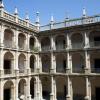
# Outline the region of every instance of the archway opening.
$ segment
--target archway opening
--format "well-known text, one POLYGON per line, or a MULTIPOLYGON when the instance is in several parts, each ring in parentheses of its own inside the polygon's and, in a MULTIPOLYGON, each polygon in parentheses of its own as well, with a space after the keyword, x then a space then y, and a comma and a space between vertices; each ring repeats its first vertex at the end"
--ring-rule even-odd
POLYGON ((30 50, 33 50, 35 46, 35 41, 34 37, 30 37, 30 44, 29 42, 30 46, 30 50))
POLYGON ((19 71, 20 73, 24 73, 26 64, 26 58, 24 54, 20 54, 18 59, 18 63, 19 71))
POLYGON ((14 46, 13 41, 14 34, 12 30, 8 29, 5 29, 4 34, 4 46, 8 48, 12 48, 14 46))
POLYGON ((34 55, 31 55, 30 60, 30 64, 31 72, 34 72, 35 66, 35 59, 34 55))
POLYGON ((71 45, 73 49, 78 49, 83 48, 83 38, 82 34, 78 33, 74 34, 71 36, 71 45))
POLYGON ((4 99, 5 100, 14 100, 14 96, 13 98, 14 93, 14 89, 13 86, 14 88, 13 82, 9 81, 7 81, 4 85, 4 97, 3 95, 4 99))
POLYGON ((18 37, 18 43, 19 49, 25 49, 25 44, 26 38, 24 34, 20 33, 18 37))
POLYGON ((66 41, 66 39, 64 35, 60 35, 56 37, 56 50, 61 50, 66 49, 66 44, 67 46, 66 41))
POLYGON ((58 54, 60 55, 56 55, 56 72, 66 72, 67 61, 67 57, 63 54, 58 54))
POLYGON ((51 60, 49 55, 42 55, 42 72, 49 72, 50 70, 51 64, 51 60))
POLYGON ((15 62, 13 60, 14 58, 12 54, 13 53, 7 52, 6 52, 4 56, 4 74, 11 74, 11 72, 13 69, 13 67, 11 66, 15 65, 13 63, 15 62))
POLYGON ((73 73, 83 73, 84 72, 85 64, 85 60, 83 56, 79 53, 73 53, 72 56, 72 67, 73 73), (76 60, 76 58, 77 58, 77 59, 76 60))
POLYGON ((51 43, 50 42, 50 38, 48 37, 44 37, 41 41, 41 47, 42 51, 46 51, 50 50, 51 46, 50 48, 51 43))
POLYGON ((20 99, 21 100, 25 100, 26 94, 26 90, 27 92, 26 87, 26 81, 23 79, 21 79, 18 86, 18 96, 20 99))

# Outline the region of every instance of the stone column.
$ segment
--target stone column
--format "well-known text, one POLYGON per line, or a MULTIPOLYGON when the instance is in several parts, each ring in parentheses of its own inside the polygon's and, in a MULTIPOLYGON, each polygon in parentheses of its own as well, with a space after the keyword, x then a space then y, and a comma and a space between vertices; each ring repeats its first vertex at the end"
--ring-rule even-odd
POLYGON ((68 51, 67 54, 67 64, 66 69, 66 73, 72 73, 72 56, 68 51))
POLYGON ((50 100, 56 100, 56 84, 53 76, 51 76, 51 91, 50 96, 50 100))
POLYGON ((18 78, 16 78, 15 83, 15 100, 19 100, 18 95, 18 78))
POLYGON ((27 87, 27 83, 22 84, 24 85, 24 100, 27 100, 27 90, 28 92, 27 87))
POLYGON ((28 48, 29 44, 28 46, 29 42, 28 44, 28 34, 24 33, 26 34, 24 34, 26 38, 24 38, 24 45, 23 43, 24 47, 24 51, 25 49, 27 52, 28 48))
POLYGON ((68 32, 67 34, 67 38, 66 36, 67 43, 67 47, 68 49, 71 48, 71 42, 68 32))
POLYGON ((27 96, 27 100, 31 100, 30 89, 30 77, 28 77, 27 80, 27 87, 26 92, 27 96))
POLYGON ((18 63, 18 52, 16 50, 15 55, 15 61, 14 59, 15 65, 15 73, 18 77, 19 72, 18 63))
POLYGON ((18 49, 19 48, 18 45, 18 35, 19 35, 17 30, 16 28, 15 35, 15 41, 14 39, 15 44, 15 48, 18 49))
POLYGON ((3 25, 1 25, 0 28, 0 46, 3 47, 4 45, 4 33, 5 29, 3 25))
POLYGON ((90 55, 87 50, 86 52, 85 50, 85 73, 90 73, 91 72, 90 63, 90 55))
POLYGON ((90 81, 88 77, 86 77, 85 79, 86 85, 86 89, 85 87, 86 91, 86 95, 84 100, 91 100, 91 86, 90 81))
POLYGON ((0 76, 3 76, 4 74, 4 67, 3 69, 4 65, 3 67, 4 63, 3 53, 3 49, 1 49, 0 52, 0 76))
POLYGON ((36 98, 37 94, 37 84, 35 79, 34 81, 34 98, 36 98))
POLYGON ((31 35, 27 34, 27 50, 30 50, 30 36, 31 35))
POLYGON ((57 94, 56 96, 57 92, 56 85, 56 80, 55 77, 53 81, 55 82, 53 82, 54 88, 54 100, 57 100, 57 94))
POLYGON ((50 72, 52 73, 56 73, 56 58, 54 54, 52 52, 51 54, 51 67, 50 72))
POLYGON ((86 32, 84 33, 85 43, 85 48, 88 48, 89 46, 89 36, 87 35, 90 35, 86 32))
POLYGON ((71 80, 69 76, 67 76, 67 89, 66 100, 73 100, 73 96, 72 93, 73 95, 72 90, 72 84, 71 80))
POLYGON ((42 91, 42 86, 41 82, 39 78, 39 76, 34 77, 36 78, 36 83, 34 84, 35 88, 34 86, 35 90, 35 94, 34 92, 35 95, 34 100, 42 100, 42 93, 41 95, 42 91), (40 92, 41 92, 41 93, 40 94, 40 92))
POLYGON ((3 89, 4 84, 2 78, 0 81, 0 100, 4 100, 4 95, 3 97, 4 93, 4 87, 3 89))
POLYGON ((42 72, 42 62, 41 55, 39 55, 39 72, 42 72))
POLYGON ((56 50, 55 40, 55 36, 51 36, 50 40, 51 38, 51 50, 56 50))
POLYGON ((15 88, 12 84, 11 89, 11 98, 9 99, 14 100, 15 94, 15 88))
POLYGON ((30 57, 29 53, 27 53, 27 57, 26 60, 27 58, 26 62, 26 66, 27 74, 30 74, 31 70, 30 72, 30 57))
POLYGON ((42 93, 42 83, 40 79, 39 78, 39 83, 40 95, 40 100, 43 100, 42 93))

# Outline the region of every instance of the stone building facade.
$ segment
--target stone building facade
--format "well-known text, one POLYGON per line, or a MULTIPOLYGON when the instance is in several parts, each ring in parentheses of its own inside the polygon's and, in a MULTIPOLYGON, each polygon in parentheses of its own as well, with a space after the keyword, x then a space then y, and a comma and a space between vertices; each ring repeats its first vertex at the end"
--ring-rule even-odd
POLYGON ((31 24, 27 15, 25 20, 23 20, 18 17, 17 7, 13 16, 5 11, 2 1, 0 7, 0 100, 99 100, 100 98, 99 93, 100 95, 100 15, 93 16, 89 17, 85 16, 85 9, 83 12, 83 17, 78 19, 74 19, 70 20, 71 19, 66 18, 64 22, 59 23, 55 23, 52 16, 50 24, 43 26, 39 26, 39 17, 37 12, 37 17, 35 25, 31 24))

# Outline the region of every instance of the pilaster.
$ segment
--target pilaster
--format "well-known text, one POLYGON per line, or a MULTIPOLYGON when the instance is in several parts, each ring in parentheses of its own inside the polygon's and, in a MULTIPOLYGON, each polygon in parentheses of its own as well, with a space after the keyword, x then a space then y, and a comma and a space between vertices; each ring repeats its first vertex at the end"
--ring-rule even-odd
POLYGON ((72 73, 72 56, 68 51, 67 54, 67 64, 66 69, 66 73, 72 73))
POLYGON ((69 76, 67 76, 67 82, 66 80, 67 84, 67 89, 66 100, 73 100, 73 96, 72 93, 73 95, 72 90, 72 82, 69 76))
POLYGON ((85 78, 86 85, 86 89, 85 87, 86 91, 86 96, 85 96, 84 100, 91 100, 91 86, 90 81, 88 77, 85 78))
POLYGON ((51 76, 51 91, 50 96, 50 100, 56 100, 56 82, 53 76, 51 76))
POLYGON ((4 97, 3 94, 4 96, 3 92, 4 94, 3 89, 4 84, 2 79, 0 79, 0 100, 4 100, 4 97))
POLYGON ((86 32, 84 33, 85 43, 85 48, 89 48, 89 36, 88 32, 86 32))
POLYGON ((90 63, 90 55, 87 50, 86 52, 85 50, 85 73, 87 74, 91 72, 90 63))
POLYGON ((3 56, 3 49, 1 49, 0 52, 0 76, 3 76, 4 72, 3 74, 4 69, 3 67, 4 63, 3 65, 4 62, 3 59, 4 61, 3 56))

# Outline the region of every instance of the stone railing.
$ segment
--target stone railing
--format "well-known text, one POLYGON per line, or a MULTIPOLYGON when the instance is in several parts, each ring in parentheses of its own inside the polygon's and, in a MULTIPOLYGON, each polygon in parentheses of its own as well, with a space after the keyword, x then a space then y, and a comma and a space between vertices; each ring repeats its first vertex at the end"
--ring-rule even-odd
POLYGON ((38 31, 37 26, 31 23, 26 20, 22 19, 15 15, 11 14, 10 14, 4 10, 0 10, 0 18, 4 19, 5 20, 10 21, 19 25, 30 29, 34 31, 38 31))
POLYGON ((100 22, 100 15, 96 15, 94 16, 87 17, 83 18, 73 19, 66 20, 63 22, 56 23, 45 25, 40 27, 40 31, 43 31, 53 29, 61 28, 74 26, 79 25, 83 25, 93 23, 100 22))

